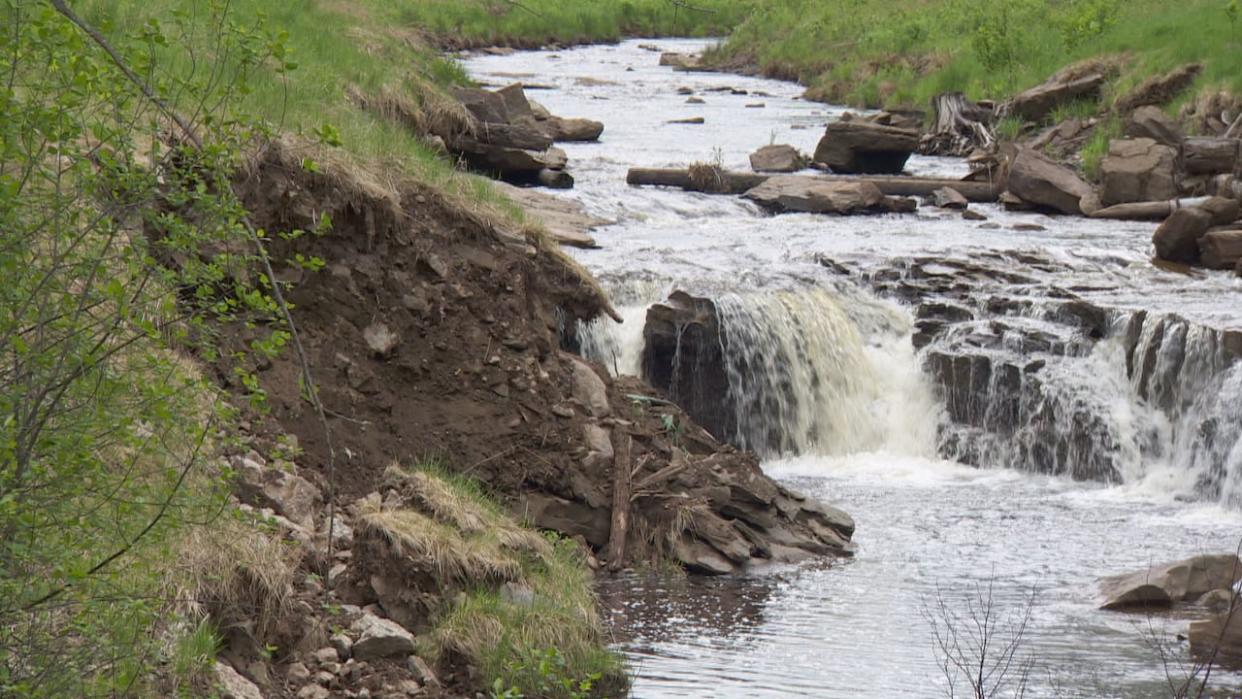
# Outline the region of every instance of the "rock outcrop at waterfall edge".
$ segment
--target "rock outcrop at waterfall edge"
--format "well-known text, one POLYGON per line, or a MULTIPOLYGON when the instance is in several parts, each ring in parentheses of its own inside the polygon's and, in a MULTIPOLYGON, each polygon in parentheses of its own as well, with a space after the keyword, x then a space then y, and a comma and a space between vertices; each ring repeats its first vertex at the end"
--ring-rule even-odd
MULTIPOLYGON (((303 229, 325 212, 334 222, 331 234, 275 243, 275 260, 298 254, 319 256, 328 263, 320 273, 303 275, 290 294, 294 315, 335 427, 339 497, 348 500, 370 493, 390 462, 437 458, 511 497, 516 509, 536 525, 579 538, 597 552, 609 542, 616 440, 629 438, 633 489, 627 559, 636 561, 669 556, 696 572, 724 574, 759 562, 848 553, 853 524, 845 514, 802 497, 764 476, 754 455, 721 444, 645 385, 609 378, 606 372, 558 348, 558 327, 597 315, 605 303, 595 283, 545 243, 496 229, 422 191, 406 190, 398 202, 379 198, 345 181, 298 171, 278 146, 242 188, 248 205, 261 223, 303 229)), ((315 415, 300 397, 298 369, 289 357, 255 368, 281 427, 294 434, 305 453, 302 474, 325 492, 327 453, 315 415)))

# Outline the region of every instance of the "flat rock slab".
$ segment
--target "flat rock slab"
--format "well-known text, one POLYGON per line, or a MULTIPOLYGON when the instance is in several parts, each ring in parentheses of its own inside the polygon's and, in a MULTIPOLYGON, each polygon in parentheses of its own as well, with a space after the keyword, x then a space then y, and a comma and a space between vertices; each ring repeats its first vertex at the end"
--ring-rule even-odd
POLYGON ((562 245, 583 248, 596 248, 600 246, 588 232, 593 228, 613 222, 594 216, 586 212, 583 206, 577 202, 542 192, 536 189, 523 188, 503 183, 492 184, 521 207, 533 219, 543 224, 553 238, 562 245))
POLYGON ((803 177, 775 176, 742 195, 768 210, 780 213, 789 212, 849 214, 881 209, 887 197, 872 183, 818 181, 803 177))
POLYGON ((1114 610, 1166 607, 1178 602, 1193 602, 1212 590, 1230 588, 1242 578, 1242 561, 1234 554, 1202 555, 1136 572, 1105 578, 1100 581, 1101 609, 1114 610))
POLYGON ((917 131, 870 123, 858 120, 830 122, 815 151, 814 160, 825 165, 835 172, 846 174, 899 174, 903 170, 908 157, 918 148, 919 136, 917 131))

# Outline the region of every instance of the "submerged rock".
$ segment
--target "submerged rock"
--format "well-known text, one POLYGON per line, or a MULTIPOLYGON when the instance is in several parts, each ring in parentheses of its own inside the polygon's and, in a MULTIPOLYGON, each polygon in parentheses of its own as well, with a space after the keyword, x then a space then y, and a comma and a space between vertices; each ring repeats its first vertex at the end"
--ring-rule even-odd
POLYGON ((1164 260, 1193 264, 1198 262, 1200 253, 1199 242, 1211 225, 1212 217, 1209 212, 1199 208, 1182 208, 1174 211, 1154 232, 1153 239, 1157 257, 1164 260))
POLYGON ((831 214, 853 214, 882 211, 909 211, 908 206, 902 200, 885 196, 876 185, 868 182, 844 182, 792 176, 774 176, 744 193, 744 197, 775 213, 793 212, 831 214))
POLYGON ((1234 554, 1220 555, 1202 555, 1132 573, 1105 578, 1099 583, 1102 598, 1101 609, 1114 610, 1137 608, 1141 610, 1169 606, 1177 602, 1192 602, 1215 589, 1230 588, 1242 578, 1242 561, 1234 554))

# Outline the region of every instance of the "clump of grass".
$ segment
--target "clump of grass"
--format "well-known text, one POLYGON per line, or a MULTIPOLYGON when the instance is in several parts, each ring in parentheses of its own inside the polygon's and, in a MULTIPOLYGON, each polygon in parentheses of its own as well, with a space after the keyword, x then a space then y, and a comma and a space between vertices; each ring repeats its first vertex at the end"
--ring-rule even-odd
POLYGON ((1084 174, 1092 181, 1098 181, 1100 176, 1100 167, 1104 158, 1108 152, 1111 141, 1121 136, 1123 129, 1122 120, 1115 114, 1099 124, 1091 134, 1081 151, 1082 167, 1084 174))
POLYGON ((359 537, 368 559, 382 559, 388 573, 400 573, 406 584, 425 584, 430 573, 443 604, 430 610, 431 630, 422 636, 423 653, 438 664, 464 662, 480 669, 488 688, 529 696, 575 697, 583 685, 601 681, 621 687, 625 682, 619 657, 606 649, 586 558, 576 543, 521 526, 484 493, 475 481, 448 473, 434 464, 423 464, 409 470, 393 464, 385 473, 385 483, 397 497, 382 504, 371 501, 359 511, 359 537), (529 599, 518 599, 501 591, 505 585, 529 592, 529 599))
POLYGON ((997 122, 995 129, 998 139, 1003 142, 1013 142, 1018 140, 1022 135, 1025 125, 1024 120, 1018 117, 1005 117, 997 122))
POLYGON ((1059 105, 1051 112, 1047 120, 1048 124, 1053 125, 1060 124, 1071 119, 1087 120, 1100 112, 1100 106, 1098 100, 1080 99, 1059 105))

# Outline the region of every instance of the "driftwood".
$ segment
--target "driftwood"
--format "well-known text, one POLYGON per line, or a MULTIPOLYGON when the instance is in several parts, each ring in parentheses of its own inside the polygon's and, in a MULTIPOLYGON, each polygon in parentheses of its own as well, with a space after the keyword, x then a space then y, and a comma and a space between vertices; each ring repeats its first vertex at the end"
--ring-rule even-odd
POLYGON ((1183 155, 1186 171, 1191 174, 1207 174, 1232 173, 1238 165, 1241 140, 1235 138, 1193 137, 1185 140, 1183 144, 1183 155))
POLYGON ((1234 269, 1242 258, 1242 229, 1225 229, 1223 230, 1209 230, 1199 241, 1201 263, 1208 268, 1225 270, 1234 269))
POLYGON ((990 126, 992 114, 990 110, 970 101, 960 92, 938 94, 932 101, 935 119, 932 129, 921 137, 918 150, 924 155, 940 155, 965 156, 977 149, 990 150, 996 145, 996 138, 990 126))
POLYGON ((616 571, 621 569, 624 565, 626 539, 628 535, 631 499, 631 490, 633 473, 631 465, 632 437, 627 433, 617 428, 613 435, 614 461, 613 469, 614 473, 611 524, 607 552, 609 570, 616 571))
POLYGON ((1127 220, 1164 220, 1178 209, 1196 206, 1206 201, 1209 197, 1197 197, 1175 200, 1126 203, 1098 209, 1087 213, 1089 218, 1127 220))
MULTIPOLYGON (((875 185, 884 194, 890 196, 913 196, 926 197, 942 187, 950 187, 956 190, 971 202, 996 202, 1000 189, 996 184, 981 182, 971 182, 958 180, 876 175, 830 175, 816 176, 782 175, 786 177, 804 177, 813 181, 848 182, 867 182, 875 185)), ((717 171, 712 178, 694 177, 689 169, 631 168, 627 174, 627 183, 631 185, 666 186, 701 192, 731 194, 741 194, 768 180, 772 175, 717 171)))

